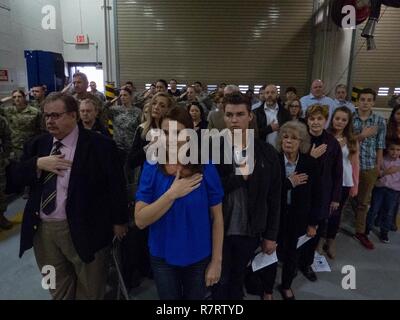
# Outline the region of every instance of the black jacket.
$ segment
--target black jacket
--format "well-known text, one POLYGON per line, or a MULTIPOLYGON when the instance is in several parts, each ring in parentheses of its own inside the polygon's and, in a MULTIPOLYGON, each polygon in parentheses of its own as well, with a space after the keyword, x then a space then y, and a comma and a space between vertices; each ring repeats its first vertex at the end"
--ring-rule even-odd
POLYGON ((284 156, 282 152, 280 155, 280 160, 282 180, 281 211, 281 233, 290 224, 292 225, 291 230, 294 228, 295 236, 297 238, 305 234, 307 227, 311 225, 316 226, 319 220, 318 214, 319 210, 321 195, 321 189, 320 187, 316 160, 307 154, 300 153, 298 162, 295 171, 299 174, 304 173, 308 175, 308 183, 293 188, 292 184, 286 176, 284 156), (288 212, 287 197, 288 191, 291 191, 291 213, 288 212))
MULTIPOLYGON (((106 136, 111 138, 111 134, 110 133, 106 128, 101 122, 99 119, 96 119, 96 120, 91 130, 106 136)), ((80 120, 78 123, 78 124, 80 128, 84 128, 82 121, 80 120)))
MULTIPOLYGON (((279 225, 281 198, 281 172, 278 155, 276 151, 271 145, 256 138, 254 147, 255 165, 254 170, 246 182, 241 175, 235 175, 233 164, 227 164, 224 162, 217 166, 220 175, 224 190, 225 196, 237 188, 247 185, 248 191, 248 218, 250 231, 252 235, 257 236, 261 235, 265 239, 276 241, 279 229, 279 225)), ((225 227, 229 226, 230 216, 231 212, 224 212, 224 221, 225 227)))
MULTIPOLYGON (((266 141, 267 135, 273 132, 271 125, 267 125, 267 119, 264 108, 265 104, 262 104, 261 106, 257 108, 253 111, 256 116, 257 122, 258 131, 258 135, 261 140, 266 141)), ((278 123, 280 127, 287 122, 291 120, 291 116, 288 110, 285 109, 283 105, 278 104, 279 109, 278 112, 277 117, 278 123)))
MULTIPOLYGON (((113 238, 113 225, 124 224, 128 222, 128 205, 125 179, 122 164, 114 141, 108 138, 91 131, 80 128, 79 134, 69 182, 66 209, 66 213, 72 239, 75 249, 83 262, 88 263, 94 260, 95 253, 110 244, 113 238)), ((38 158, 49 156, 53 143, 53 137, 47 133, 35 138, 24 147, 24 152, 20 162, 12 164, 9 170, 11 185, 17 187, 30 186, 30 196, 25 208, 21 233, 20 256, 33 246, 33 237, 41 221, 39 216, 41 199, 43 187, 44 173, 38 179, 36 162, 38 158)))
POLYGON ((135 134, 131 149, 128 155, 127 162, 128 167, 133 170, 137 168, 138 167, 142 167, 144 163, 146 160, 146 154, 144 150, 144 148, 149 142, 145 140, 142 138, 143 128, 140 126, 138 126, 135 134))
POLYGON ((318 172, 321 188, 321 197, 319 213, 319 219, 323 220, 329 217, 329 210, 331 202, 340 202, 343 177, 343 169, 342 152, 341 147, 336 138, 325 130, 320 137, 311 136, 311 145, 315 144, 317 148, 320 144, 327 144, 327 150, 321 157, 317 159, 318 168, 318 172))

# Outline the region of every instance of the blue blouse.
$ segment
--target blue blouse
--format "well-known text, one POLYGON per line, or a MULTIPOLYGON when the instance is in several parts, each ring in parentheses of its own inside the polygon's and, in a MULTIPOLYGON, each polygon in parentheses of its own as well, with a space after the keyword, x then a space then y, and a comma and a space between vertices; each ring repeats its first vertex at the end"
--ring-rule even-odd
MULTIPOLYGON (((159 258, 165 259, 168 264, 179 266, 186 266, 200 261, 211 255, 212 251, 212 242, 211 219, 209 208, 222 203, 223 197, 223 190, 218 172, 213 164, 208 164, 203 166, 203 179, 199 188, 182 198, 175 200, 171 208, 165 213, 161 219, 150 225, 149 238, 149 247, 151 255, 159 258)), ((150 204, 159 199, 171 186, 175 178, 174 176, 165 175, 160 169, 157 164, 153 165, 145 162, 141 176, 140 182, 136 196, 136 201, 141 201, 145 203, 150 204)))

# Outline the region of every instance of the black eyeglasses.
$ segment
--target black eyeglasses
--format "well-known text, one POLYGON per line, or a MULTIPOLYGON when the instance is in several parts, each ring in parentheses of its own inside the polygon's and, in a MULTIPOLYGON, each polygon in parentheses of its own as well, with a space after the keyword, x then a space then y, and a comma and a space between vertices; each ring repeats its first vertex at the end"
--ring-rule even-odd
POLYGON ((67 112, 66 110, 66 112, 58 113, 55 112, 51 113, 44 113, 43 116, 46 120, 50 118, 54 120, 58 120, 63 115, 69 112, 67 112))

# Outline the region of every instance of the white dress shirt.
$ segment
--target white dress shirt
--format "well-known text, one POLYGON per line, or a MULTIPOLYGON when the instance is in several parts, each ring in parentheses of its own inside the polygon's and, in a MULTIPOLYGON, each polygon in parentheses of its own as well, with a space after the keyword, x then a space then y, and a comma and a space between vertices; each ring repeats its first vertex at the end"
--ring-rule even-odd
MULTIPOLYGON (((264 106, 264 110, 267 118, 267 126, 272 124, 273 122, 278 123, 278 115, 279 107, 277 103, 272 107, 268 107, 265 102, 264 106)), ((276 148, 276 144, 278 135, 278 131, 275 131, 267 135, 266 140, 266 141, 276 148)))

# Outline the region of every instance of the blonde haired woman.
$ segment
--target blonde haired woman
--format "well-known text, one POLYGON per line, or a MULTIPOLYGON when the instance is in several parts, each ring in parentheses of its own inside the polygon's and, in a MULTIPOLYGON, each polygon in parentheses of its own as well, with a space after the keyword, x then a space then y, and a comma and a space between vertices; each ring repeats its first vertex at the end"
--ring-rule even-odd
POLYGON ((175 106, 175 101, 170 97, 168 93, 158 93, 154 95, 150 103, 149 114, 145 122, 144 122, 137 128, 131 150, 128 157, 128 165, 132 170, 143 165, 146 159, 146 156, 144 148, 148 145, 149 141, 146 140, 146 136, 151 129, 156 129, 161 127, 161 122, 166 113, 175 106))
MULTIPOLYGON (((152 129, 161 128, 161 124, 162 120, 169 110, 175 106, 175 101, 170 97, 168 93, 157 93, 145 107, 143 113, 146 118, 138 127, 135 134, 131 150, 128 156, 127 166, 134 172, 134 192, 130 201, 134 202, 136 191, 141 174, 142 168, 146 160, 146 154, 145 150, 149 143, 146 139, 147 133, 152 129), (148 113, 146 117, 146 108, 148 104, 148 113)), ((126 270, 125 283, 131 283, 133 287, 139 285, 141 276, 151 276, 149 251, 147 246, 148 238, 148 228, 141 230, 134 226, 128 233, 124 246, 127 258, 125 263, 124 270, 126 270)))

